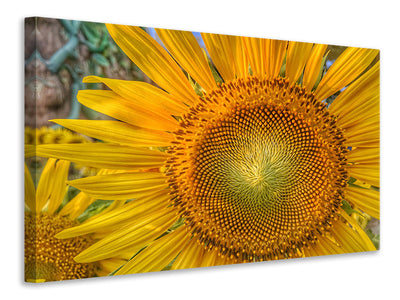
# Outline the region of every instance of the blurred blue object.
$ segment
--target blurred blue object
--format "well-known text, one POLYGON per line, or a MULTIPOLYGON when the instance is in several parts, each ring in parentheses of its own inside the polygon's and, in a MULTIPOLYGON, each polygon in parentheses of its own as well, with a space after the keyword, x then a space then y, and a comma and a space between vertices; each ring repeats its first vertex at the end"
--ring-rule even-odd
MULTIPOLYGON (((152 37, 160 44, 165 47, 162 42, 160 38, 158 36, 154 28, 146 27, 146 30, 150 35, 152 37)), ((192 33, 196 39, 201 48, 205 49, 206 51, 206 48, 200 32, 192 32, 192 33)))
POLYGON ((200 32, 192 32, 201 48, 205 49, 206 51, 206 48, 200 32))
POLYGON ((327 60, 326 63, 326 69, 330 69, 329 68, 334 62, 334 60, 327 60))

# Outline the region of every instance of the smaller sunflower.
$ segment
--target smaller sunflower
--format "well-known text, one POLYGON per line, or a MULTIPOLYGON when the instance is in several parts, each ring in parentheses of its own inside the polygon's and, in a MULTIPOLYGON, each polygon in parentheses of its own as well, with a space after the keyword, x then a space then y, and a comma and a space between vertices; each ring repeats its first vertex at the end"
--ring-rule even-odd
POLYGON ((91 139, 82 135, 73 132, 64 128, 55 128, 47 127, 35 128, 25 127, 25 144, 31 144, 35 145, 46 144, 67 144, 84 143, 91 142, 91 139))
MULTIPOLYGON (((72 131, 62 127, 55 128, 49 127, 33 128, 29 127, 25 127, 25 156, 35 156, 35 149, 37 145, 50 144, 79 144, 90 143, 94 140, 90 138, 81 134, 76 133, 72 131)), ((76 172, 80 176, 91 176, 95 175, 98 171, 98 169, 84 166, 83 165, 72 163, 73 167, 76 172)), ((34 161, 35 162, 34 166, 37 167, 38 158, 36 157, 34 161)))
POLYGON ((61 240, 56 238, 56 234, 65 229, 78 225, 77 219, 96 199, 80 193, 65 205, 63 207, 62 203, 67 191, 66 181, 68 176, 70 162, 50 158, 46 163, 36 189, 28 168, 25 164, 25 281, 30 282, 41 282, 65 280, 107 275, 122 263, 121 259, 105 260, 94 263, 76 263, 72 258, 94 243, 95 239, 93 236, 84 236, 61 240))

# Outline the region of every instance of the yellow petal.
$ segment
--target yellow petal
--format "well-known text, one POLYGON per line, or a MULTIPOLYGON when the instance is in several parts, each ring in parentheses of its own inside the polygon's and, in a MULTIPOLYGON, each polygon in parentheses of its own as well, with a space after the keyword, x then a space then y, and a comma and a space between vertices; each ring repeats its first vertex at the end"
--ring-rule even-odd
POLYGON ((46 204, 48 201, 51 193, 52 181, 54 174, 54 173, 56 166, 56 159, 50 158, 47 162, 41 174, 37 189, 36 196, 36 213, 39 213, 46 204))
MULTIPOLYGON (((100 212, 90 217, 90 221, 92 221, 103 216, 103 215, 116 210, 120 209, 126 202, 127 201, 120 201, 114 200, 116 201, 112 201, 112 203, 103 210, 100 212)), ((102 234, 106 234, 106 232, 110 232, 109 228, 102 228, 94 234, 94 238, 96 239, 97 238, 96 233, 100 235, 102 234)))
POLYGON ((328 70, 326 74, 324 75, 315 92, 316 97, 320 99, 325 99, 331 95, 332 95, 346 86, 359 76, 369 66, 379 53, 379 50, 371 49, 349 47, 343 52, 328 70))
POLYGON ((347 166, 347 169, 350 174, 352 174, 355 172, 359 172, 363 174, 372 176, 376 176, 377 179, 379 179, 379 173, 380 169, 379 165, 379 161, 375 163, 363 163, 347 166))
MULTIPOLYGON (((353 125, 353 126, 343 129, 346 141, 346 145, 353 147, 367 148, 371 147, 371 143, 375 144, 379 144, 380 136, 380 130, 379 115, 375 115, 368 119, 363 121, 362 124, 353 125)), ((378 145, 374 147, 380 147, 378 145)))
POLYGON ((319 75, 323 58, 328 45, 320 44, 315 44, 312 50, 310 57, 307 62, 304 72, 303 80, 302 82, 304 87, 309 91, 311 91, 315 85, 319 75))
POLYGON ((358 147, 348 153, 347 156, 349 164, 347 167, 348 174, 352 177, 363 181, 374 186, 379 187, 380 181, 380 147, 368 147, 364 148, 362 147, 358 147))
POLYGON ((219 264, 217 264, 218 257, 219 259, 218 254, 219 254, 217 250, 211 249, 213 250, 203 250, 203 254, 202 258, 200 262, 200 266, 203 267, 215 266, 219 264))
POLYGON ((155 241, 137 255, 127 263, 119 270, 117 271, 116 275, 160 271, 170 263, 179 253, 187 242, 188 240, 185 226, 178 227, 179 228, 155 241))
POLYGON ((162 88, 179 99, 181 101, 185 103, 192 104, 197 101, 197 96, 182 71, 169 54, 164 49, 161 45, 160 45, 143 30, 140 27, 107 24, 107 28, 111 36, 118 45, 131 60, 147 75, 162 88))
POLYGON ((66 128, 97 139, 112 143, 127 145, 135 147, 168 146, 173 138, 169 133, 163 131, 147 129, 134 126, 123 122, 103 120, 79 120, 62 119, 58 120, 50 120, 66 128))
POLYGON ((208 91, 214 90, 217 86, 210 69, 207 61, 196 39, 192 33, 188 31, 184 31, 160 29, 155 29, 158 35, 167 49, 179 64, 193 77, 195 81, 199 83, 201 87, 208 91))
POLYGON ((301 75, 304 69, 306 63, 310 57, 313 45, 312 43, 294 42, 289 42, 287 53, 286 62, 286 76, 292 84, 296 83, 301 75))
POLYGON ((86 194, 82 192, 80 192, 64 206, 58 214, 61 216, 69 216, 70 219, 74 220, 86 210, 90 204, 91 204, 97 199, 91 197, 86 194))
POLYGON ((161 173, 153 172, 130 172, 126 173, 121 173, 117 174, 93 176, 70 181, 67 183, 97 199, 110 200, 126 200, 145 196, 160 190, 165 190, 168 186, 166 183, 166 179, 161 173))
POLYGON ((250 63, 251 69, 254 75, 262 77, 267 73, 266 68, 267 67, 266 62, 266 58, 265 56, 267 52, 266 48, 267 46, 268 40, 259 38, 243 37, 243 40, 248 58, 250 63))
POLYGON ((190 241, 185 247, 174 262, 171 267, 171 270, 185 269, 192 268, 196 268, 201 266, 201 259, 204 253, 204 246, 203 246, 199 244, 197 239, 195 237, 190 240, 190 241))
POLYGON ((376 100, 380 101, 378 96, 376 97, 370 97, 371 102, 365 102, 365 104, 353 110, 349 110, 349 112, 341 117, 338 118, 337 125, 346 131, 351 133, 356 132, 360 130, 365 130, 365 125, 368 124, 370 129, 379 129, 380 125, 379 103, 377 108, 372 101, 376 100))
POLYGON ((132 218, 137 219, 144 218, 148 215, 155 214, 171 205, 170 199, 171 197, 168 189, 162 189, 153 191, 126 203, 123 201, 115 201, 102 212, 91 217, 90 221, 98 222, 106 216, 108 224, 100 228, 94 233, 103 232, 101 233, 113 232, 113 231, 131 223, 132 218), (109 218, 111 213, 116 213, 122 209, 132 203, 124 218, 120 215, 114 215, 116 218, 109 218), (131 218, 126 215, 132 216, 131 218))
POLYGON ((64 197, 67 190, 66 179, 67 181, 69 170, 70 162, 68 161, 59 160, 56 165, 53 176, 52 175, 51 191, 48 208, 47 210, 49 214, 53 214, 60 205, 64 197))
POLYGON ((376 250, 372 243, 366 234, 353 219, 348 216, 345 211, 341 210, 341 214, 348 223, 350 221, 351 227, 342 220, 333 221, 331 230, 322 236, 319 237, 317 242, 309 248, 304 248, 303 252, 306 257, 324 255, 340 254, 347 253, 369 251, 376 250))
POLYGON ((347 215, 347 213, 341 209, 341 215, 352 227, 340 220, 333 222, 332 230, 332 234, 334 237, 345 251, 347 253, 355 252, 372 251, 377 250, 367 235, 361 227, 357 223, 354 219, 347 215))
POLYGON ((37 211, 36 210, 36 194, 35 187, 33 182, 32 177, 28 168, 25 163, 24 176, 24 185, 25 191, 24 189, 25 199, 25 205, 33 212, 37 211))
POLYGON ((122 97, 112 91, 102 90, 82 90, 78 92, 78 101, 84 105, 97 111, 119 120, 120 120, 135 126, 147 128, 155 130, 166 131, 174 131, 178 126, 177 121, 167 111, 160 109, 156 109, 151 111, 145 106, 139 105, 128 99, 122 97))
POLYGON ((244 55, 245 51, 241 38, 236 36, 233 36, 217 34, 202 33, 202 37, 209 54, 218 71, 222 77, 225 81, 234 79, 238 76, 243 77, 247 74, 248 67, 247 66, 246 56, 244 55))
POLYGON ((188 110, 188 106, 184 104, 172 96, 156 86, 143 82, 103 78, 96 76, 87 76, 82 81, 86 83, 103 83, 105 84, 118 95, 146 108, 150 110, 160 109, 174 115, 181 115, 188 110))
POLYGON ((261 76, 265 76, 265 75, 269 78, 277 77, 282 66, 284 58, 286 53, 287 41, 274 40, 248 37, 242 37, 243 41, 250 65, 254 75, 261 76))
MULTIPOLYGON (((104 209, 100 212, 90 217, 90 221, 92 221, 103 216, 103 215, 116 210, 120 209, 126 202, 127 201, 112 201, 111 204, 104 209)), ((104 170, 100 170, 97 175, 117 174, 124 173, 123 171, 111 172, 109 172, 113 170, 106 170, 102 169, 104 170), (107 172, 102 172, 102 171, 106 171, 107 172)), ((103 234, 107 231, 112 231, 108 229, 110 228, 102 228, 96 233, 100 233, 103 234)))
POLYGON ((369 148, 371 147, 365 148, 360 147, 348 152, 347 155, 348 161, 352 163, 375 163, 377 162, 379 166, 380 148, 369 148))
POLYGON ((231 264, 234 263, 225 255, 219 255, 219 253, 217 254, 214 253, 214 264, 215 266, 231 264))
MULTIPOLYGON (((169 204, 169 196, 166 190, 162 190, 151 193, 151 194, 132 201, 116 209, 108 211, 107 213, 102 213, 91 218, 82 224, 73 228, 67 229, 58 234, 57 233, 57 238, 70 238, 91 233, 98 231, 112 231, 120 228, 125 225, 132 223, 132 220, 136 220, 140 218, 146 218, 149 214, 150 216, 161 209, 166 208, 169 204)), ((114 201, 118 203, 124 203, 121 201, 114 201)))
POLYGON ((363 182, 369 184, 373 186, 378 187, 380 186, 380 177, 379 173, 372 169, 372 171, 368 172, 364 170, 349 168, 348 170, 349 176, 362 181, 363 182))
POLYGON ((351 143, 347 143, 347 140, 346 143, 347 145, 353 147, 373 148, 379 148, 380 146, 380 138, 379 136, 373 139, 370 139, 366 141, 362 140, 354 141, 354 139, 351 143))
POLYGON ((347 187, 345 192, 346 194, 346 199, 360 209, 375 218, 380 220, 380 195, 379 191, 374 190, 355 187, 347 187))
POLYGON ((346 144, 353 147, 353 146, 357 145, 358 146, 364 146, 364 144, 368 144, 372 142, 376 144, 378 142, 379 144, 380 135, 380 131, 379 124, 376 124, 375 121, 374 122, 369 124, 365 123, 365 127, 360 127, 356 129, 349 130, 344 132, 346 140, 346 144))
POLYGON ((126 259, 118 258, 114 258, 110 259, 102 260, 96 263, 99 267, 96 271, 96 275, 100 277, 109 275, 116 270, 121 266, 127 262, 127 260, 126 259))
POLYGON ((249 74, 249 61, 246 52, 242 37, 236 36, 231 41, 232 48, 234 57, 234 63, 235 73, 238 77, 243 78, 248 76, 249 74))
MULTIPOLYGON (((301 250, 305 257, 311 257, 320 255, 316 250, 315 252, 315 248, 319 245, 316 244, 316 245, 309 246, 309 248, 304 248, 301 250)), ((315 242, 318 243, 318 242, 319 241, 315 242)))
POLYGON ((174 210, 165 210, 144 218, 140 218, 132 221, 132 223, 108 235, 79 254, 75 259, 77 262, 86 263, 114 257, 119 255, 122 252, 130 251, 132 256, 138 251, 158 237, 174 224, 176 220, 176 216, 174 210))
POLYGON ((43 157, 53 157, 68 160, 86 166, 98 168, 124 170, 128 170, 153 168, 162 166, 168 157, 168 155, 162 152, 148 149, 146 148, 138 148, 121 145, 101 143, 90 143, 86 144, 55 144, 41 145, 37 146, 37 155, 43 157))
POLYGON ((266 50, 267 50, 266 56, 267 72, 267 76, 269 76, 269 78, 277 77, 278 76, 281 69, 286 52, 287 45, 288 41, 274 40, 267 40, 266 50))
POLYGON ((356 135, 357 135, 368 132, 375 131, 380 129, 380 117, 379 112, 372 112, 370 111, 367 116, 367 117, 362 120, 362 123, 357 123, 343 127, 344 130, 346 134, 346 137, 350 137, 356 135))
POLYGON ((24 146, 24 157, 26 158, 30 157, 34 157, 36 154, 36 145, 26 144, 24 146))
POLYGON ((346 253, 343 248, 341 248, 339 244, 331 238, 329 238, 326 236, 323 236, 319 237, 315 244, 310 246, 310 249, 304 248, 303 251, 306 257, 315 256, 327 255, 340 254, 346 253))
POLYGON ((357 79, 337 97, 329 107, 329 110, 334 114, 338 116, 337 124, 343 128, 354 126, 364 127, 363 121, 368 119, 375 115, 378 116, 377 122, 379 123, 379 97, 380 84, 379 80, 380 64, 378 61, 371 69, 357 79))

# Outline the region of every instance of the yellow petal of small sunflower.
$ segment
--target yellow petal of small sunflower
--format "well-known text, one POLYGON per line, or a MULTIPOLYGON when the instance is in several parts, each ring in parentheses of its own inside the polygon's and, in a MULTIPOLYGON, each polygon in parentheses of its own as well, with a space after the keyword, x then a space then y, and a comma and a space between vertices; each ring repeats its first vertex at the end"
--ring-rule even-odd
POLYGON ((25 204, 29 209, 31 211, 35 212, 36 210, 36 192, 34 184, 28 168, 25 163, 24 170, 24 175, 25 181, 24 179, 25 204))
POLYGON ((61 216, 68 216, 72 219, 75 219, 84 212, 89 205, 93 203, 97 199, 88 196, 87 194, 80 192, 64 206, 58 214, 61 216))
POLYGON ((52 187, 52 191, 50 195, 48 209, 47 207, 47 212, 52 215, 61 204, 67 191, 66 181, 68 177, 70 162, 68 161, 58 161, 52 177, 52 181, 51 183, 52 187))
POLYGON ((52 190, 51 191, 53 175, 55 171, 57 159, 50 158, 43 169, 38 185, 36 193, 36 213, 39 213, 44 207, 48 201, 51 194, 52 190))
MULTIPOLYGON (((70 162, 59 160, 49 159, 46 164, 39 180, 38 190, 35 196, 35 192, 32 179, 28 169, 25 170, 25 183, 33 197, 26 199, 26 204, 29 209, 25 213, 25 280, 29 282, 42 282, 74 279, 92 277, 96 275, 96 271, 99 267, 99 263, 87 264, 79 264, 74 261, 73 257, 93 243, 93 239, 89 237, 76 237, 72 239, 63 240, 59 240, 54 236, 62 230, 78 224, 76 218, 72 216, 73 209, 70 209, 71 214, 65 215, 58 214, 57 211, 62 205, 60 199, 62 200, 66 191, 65 179, 68 173, 70 162)), ((81 203, 80 209, 84 210, 88 207, 89 203, 81 203)))

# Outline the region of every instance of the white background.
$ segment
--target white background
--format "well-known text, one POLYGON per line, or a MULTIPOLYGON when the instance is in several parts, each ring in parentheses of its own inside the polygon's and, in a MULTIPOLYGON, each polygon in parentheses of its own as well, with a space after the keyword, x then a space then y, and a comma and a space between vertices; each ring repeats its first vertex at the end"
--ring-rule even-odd
POLYGON ((2 160, 0 208, 1 235, 0 240, 1 261, 0 299, 118 299, 125 297, 132 299, 259 299, 373 299, 382 298, 399 299, 399 234, 399 199, 398 184, 399 95, 400 81, 399 70, 399 10, 394 1, 328 1, 271 1, 174 1, 170 0, 150 1, 92 1, 46 1, 32 0, 25 3, 6 1, 2 6, 1 29, 1 134, 2 160), (23 283, 23 67, 23 17, 38 16, 190 30, 302 41, 375 48, 381 49, 381 156, 382 160, 381 225, 381 250, 377 252, 242 265, 158 273, 35 285, 23 283))

